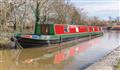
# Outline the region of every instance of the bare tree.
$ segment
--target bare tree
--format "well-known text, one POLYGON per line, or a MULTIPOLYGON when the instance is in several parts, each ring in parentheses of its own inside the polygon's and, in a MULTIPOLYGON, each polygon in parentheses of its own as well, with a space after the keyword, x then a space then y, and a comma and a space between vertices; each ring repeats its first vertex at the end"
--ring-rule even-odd
POLYGON ((26 0, 22 1, 24 0, 20 1, 12 0, 11 1, 7 0, 3 0, 1 3, 1 7, 0 5, 1 9, 0 7, 1 14, 1 18, 0 21, 2 26, 1 30, 2 29, 3 29, 5 28, 2 28, 6 26, 3 26, 9 24, 9 26, 11 22, 11 26, 13 23, 13 29, 16 30, 16 25, 17 23, 21 23, 23 21, 23 17, 25 17, 25 13, 24 15, 25 11, 25 8, 24 10, 20 7, 24 6, 26 0), (21 13, 22 10, 24 13, 21 13))
POLYGON ((54 11, 57 17, 57 23, 64 24, 66 24, 66 20, 65 19, 67 18, 65 18, 68 14, 69 16, 68 11, 69 11, 68 6, 69 2, 65 3, 65 1, 63 0, 56 0, 55 2, 54 0, 53 7, 54 11))
POLYGON ((1 30, 4 30, 4 27, 8 22, 10 18, 11 14, 13 11, 13 7, 11 3, 7 3, 9 2, 6 0, 7 1, 2 1, 0 5, 1 5, 0 8, 0 15, 1 19, 0 17, 1 30))
POLYGON ((82 20, 87 18, 86 14, 88 13, 82 12, 84 11, 75 7, 73 6, 75 5, 71 5, 73 4, 69 2, 71 1, 61 0, 56 0, 54 4, 53 5, 55 11, 58 17, 57 19, 58 23, 67 24, 74 24, 78 25, 84 23, 83 21, 85 20, 82 20), (71 20, 66 20, 67 15, 69 18, 67 18, 71 20))
POLYGON ((33 12, 35 19, 35 23, 38 23, 45 24, 45 23, 47 19, 48 14, 49 15, 52 3, 54 2, 50 0, 34 0, 30 2, 30 6, 33 12))

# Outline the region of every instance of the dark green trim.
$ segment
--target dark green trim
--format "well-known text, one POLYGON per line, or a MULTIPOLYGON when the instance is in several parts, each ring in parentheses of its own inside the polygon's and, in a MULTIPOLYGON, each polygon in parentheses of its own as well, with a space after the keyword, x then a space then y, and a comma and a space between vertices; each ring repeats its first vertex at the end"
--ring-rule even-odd
POLYGON ((103 34, 102 32, 96 32, 98 33, 91 32, 93 33, 86 33, 74 34, 61 35, 52 35, 50 36, 50 40, 60 39, 60 37, 63 38, 67 38, 78 37, 82 37, 80 38, 85 37, 90 35, 94 35, 103 34))
POLYGON ((54 26, 54 24, 49 24, 50 28, 49 35, 55 35, 54 26))
POLYGON ((92 32, 91 35, 94 35, 103 34, 103 32, 92 32))
POLYGON ((83 37, 89 35, 88 33, 83 33, 85 34, 75 34, 63 35, 50 35, 49 41, 50 40, 59 40, 61 38, 66 38, 79 37, 83 37))
POLYGON ((35 30, 34 34, 39 35, 41 34, 41 24, 38 22, 36 22, 35 26, 35 30))

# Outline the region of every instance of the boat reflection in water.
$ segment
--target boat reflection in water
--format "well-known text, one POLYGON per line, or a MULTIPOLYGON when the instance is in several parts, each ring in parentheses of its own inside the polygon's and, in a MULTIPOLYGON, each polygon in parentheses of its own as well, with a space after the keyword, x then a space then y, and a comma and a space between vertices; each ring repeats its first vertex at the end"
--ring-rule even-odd
POLYGON ((99 38, 95 39, 91 41, 84 44, 81 44, 74 46, 62 49, 60 48, 63 46, 59 46, 58 50, 51 51, 42 49, 41 48, 37 48, 18 50, 3 50, 2 53, 6 56, 2 57, 3 61, 4 62, 1 62, 0 64, 2 63, 2 69, 3 70, 34 70, 32 69, 37 70, 64 70, 64 69, 66 70, 67 65, 70 65, 74 59, 75 56, 80 54, 84 52, 90 47, 98 43, 101 40, 99 38))
POLYGON ((83 52, 89 48, 91 46, 96 44, 101 40, 98 39, 93 41, 92 41, 85 45, 80 45, 82 46, 77 45, 79 46, 74 46, 67 49, 61 51, 55 54, 54 61, 55 64, 58 64, 66 60, 70 60, 68 59, 71 58, 78 54, 83 52))

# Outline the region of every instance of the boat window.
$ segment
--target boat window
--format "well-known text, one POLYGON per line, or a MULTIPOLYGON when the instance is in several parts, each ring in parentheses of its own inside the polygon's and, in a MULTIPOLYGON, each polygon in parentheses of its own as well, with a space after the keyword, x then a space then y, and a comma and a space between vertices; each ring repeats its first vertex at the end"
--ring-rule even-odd
POLYGON ((68 26, 64 26, 64 32, 69 32, 69 27, 68 26))
POLYGON ((41 27, 41 34, 45 35, 49 35, 49 32, 50 28, 49 24, 42 24, 41 27))

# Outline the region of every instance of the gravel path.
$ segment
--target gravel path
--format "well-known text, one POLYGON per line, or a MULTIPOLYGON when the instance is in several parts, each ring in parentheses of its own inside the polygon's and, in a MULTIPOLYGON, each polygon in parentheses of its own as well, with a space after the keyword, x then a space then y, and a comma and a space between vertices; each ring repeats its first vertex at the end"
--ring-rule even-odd
POLYGON ((109 54, 104 57, 104 58, 97 62, 93 64, 84 70, 115 70, 115 67, 118 63, 120 59, 120 46, 114 50, 109 54))

